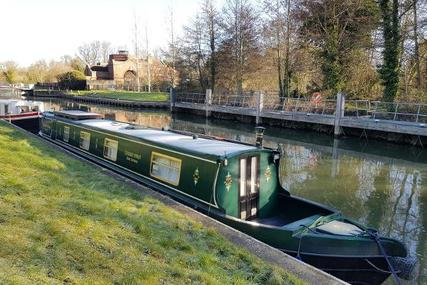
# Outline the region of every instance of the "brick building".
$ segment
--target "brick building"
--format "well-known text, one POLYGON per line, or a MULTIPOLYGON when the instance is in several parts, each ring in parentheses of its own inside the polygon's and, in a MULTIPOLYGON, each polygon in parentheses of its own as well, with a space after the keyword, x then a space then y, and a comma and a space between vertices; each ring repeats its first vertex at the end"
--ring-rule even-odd
MULTIPOLYGON (((140 59, 137 61, 136 57, 130 55, 125 51, 119 51, 119 53, 109 55, 108 63, 104 64, 99 64, 91 67, 87 66, 85 72, 88 89, 114 89, 137 90, 137 74, 139 74, 141 90, 144 90, 144 86, 148 84, 147 59, 140 59)), ((151 83, 154 88, 161 89, 168 85, 173 71, 159 60, 154 58, 150 58, 151 83)))

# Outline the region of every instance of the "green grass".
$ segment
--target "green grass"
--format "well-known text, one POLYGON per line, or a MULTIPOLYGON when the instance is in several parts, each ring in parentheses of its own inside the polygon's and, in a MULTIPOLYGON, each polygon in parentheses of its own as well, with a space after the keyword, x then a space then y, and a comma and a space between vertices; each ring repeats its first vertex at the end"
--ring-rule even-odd
POLYGON ((117 90, 119 91, 101 90, 82 90, 78 91, 71 91, 66 94, 78 96, 85 96, 98 97, 115 99, 128 100, 140 101, 153 102, 165 102, 169 100, 169 94, 162 92, 150 92, 152 93, 144 92, 139 92, 123 91, 117 90))
POLYGON ((157 200, 134 190, 128 185, 118 181, 92 166, 57 151, 39 141, 13 129, 4 122, 0 123, 0 284, 302 284, 297 279, 283 270, 266 264, 243 249, 231 243, 213 230, 166 206, 157 200))

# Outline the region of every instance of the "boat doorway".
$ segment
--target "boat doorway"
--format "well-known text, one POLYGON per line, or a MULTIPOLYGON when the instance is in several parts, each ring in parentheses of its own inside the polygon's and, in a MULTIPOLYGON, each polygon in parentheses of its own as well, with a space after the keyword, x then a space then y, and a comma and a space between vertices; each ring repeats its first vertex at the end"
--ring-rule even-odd
POLYGON ((239 171, 240 175, 239 184, 239 208, 240 218, 243 220, 250 220, 255 218, 258 216, 259 206, 259 156, 247 156, 240 158, 240 166, 239 171))

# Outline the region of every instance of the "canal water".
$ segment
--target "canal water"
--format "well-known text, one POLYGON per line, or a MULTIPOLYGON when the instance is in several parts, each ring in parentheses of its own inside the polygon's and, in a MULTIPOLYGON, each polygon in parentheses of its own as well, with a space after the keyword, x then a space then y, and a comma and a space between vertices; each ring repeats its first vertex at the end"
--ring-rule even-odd
MULTIPOLYGON (((379 229, 381 233, 402 240, 407 246, 411 255, 416 256, 419 263, 415 279, 403 284, 427 284, 427 151, 420 148, 377 141, 354 138, 333 139, 331 135, 303 131, 268 127, 265 134, 265 145, 276 148, 280 143, 285 152, 280 168, 281 184, 292 193, 339 209, 348 216, 366 225, 379 229)), ((220 120, 207 120, 201 117, 174 114, 172 117, 168 111, 152 110, 138 110, 132 111, 115 108, 67 102, 56 102, 48 101, 45 106, 45 110, 74 109, 81 109, 105 114, 107 118, 158 128, 167 127, 233 139, 251 143, 255 142, 254 130, 252 125, 220 120)), ((389 279, 387 284, 393 284, 393 280, 389 279)))

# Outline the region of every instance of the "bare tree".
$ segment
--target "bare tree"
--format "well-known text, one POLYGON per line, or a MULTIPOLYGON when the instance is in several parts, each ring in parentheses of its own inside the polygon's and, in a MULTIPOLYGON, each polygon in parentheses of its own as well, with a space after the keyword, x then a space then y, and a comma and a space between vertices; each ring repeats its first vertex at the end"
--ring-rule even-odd
POLYGON ((109 59, 109 55, 113 53, 114 52, 114 48, 112 46, 110 42, 104 41, 102 43, 101 41, 100 52, 100 58, 102 63, 107 63, 109 59))
POLYGON ((134 36, 133 40, 134 46, 134 51, 135 57, 136 69, 135 67, 136 75, 137 90, 139 93, 141 89, 140 87, 139 62, 140 53, 139 50, 139 35, 137 19, 135 11, 134 13, 134 25, 133 30, 134 36))
POLYGON ((170 37, 169 48, 169 52, 171 71, 170 69, 169 76, 170 74, 171 87, 174 88, 176 84, 176 78, 175 74, 176 66, 176 50, 175 27, 175 23, 173 7, 169 7, 169 16, 168 20, 170 37))
POLYGON ((150 58, 149 45, 148 32, 147 25, 145 25, 145 31, 146 49, 146 55, 147 73, 147 78, 148 92, 151 92, 151 71, 150 58))
POLYGON ((48 66, 46 62, 47 61, 41 60, 32 64, 27 68, 26 75, 28 82, 37 83, 46 82, 45 78, 46 78, 48 71, 48 66))
POLYGON ((242 95, 245 75, 255 67, 251 62, 258 53, 259 46, 258 29, 258 19, 255 13, 255 10, 248 0, 228 0, 223 10, 223 18, 222 23, 224 31, 223 51, 230 54, 230 63, 226 63, 231 65, 237 93, 242 95))
POLYGON ((217 72, 217 64, 218 66, 217 57, 217 47, 219 39, 219 15, 217 10, 215 6, 214 0, 204 0, 202 4, 202 18, 204 18, 207 39, 209 47, 209 59, 210 81, 210 89, 214 92, 216 80, 217 72))
POLYGON ((183 46, 185 56, 189 59, 189 67, 194 70, 195 70, 201 90, 205 90, 207 86, 207 76, 205 71, 207 54, 205 41, 204 40, 204 28, 203 21, 200 15, 197 15, 192 22, 190 26, 184 27, 184 36, 182 40, 183 46))
POLYGON ((290 23, 291 11, 291 5, 290 0, 277 0, 273 1, 267 0, 263 0, 263 7, 268 19, 266 25, 267 34, 271 34, 273 39, 272 44, 276 52, 279 93, 281 100, 285 97, 289 95, 291 77, 290 62, 290 47, 291 27, 290 23))
MULTIPOLYGON (((222 7, 215 8, 215 0, 203 0, 200 9, 184 29, 184 37, 177 39, 174 24, 174 11, 168 10, 169 48, 164 57, 171 85, 198 90, 206 88, 232 90, 238 93, 251 89, 258 90, 279 89, 281 100, 295 92, 302 95, 321 90, 330 96, 341 90, 345 90, 354 98, 380 99, 381 93, 393 94, 387 100, 394 98, 395 90, 399 96, 407 93, 407 99, 426 100, 427 82, 427 0, 269 0, 226 0, 222 7), (262 4, 254 7, 254 3, 262 4)), ((155 73, 153 63, 151 72, 155 73)))
POLYGON ((91 65, 95 65, 99 63, 106 63, 108 60, 109 56, 113 51, 114 50, 110 42, 102 41, 104 42, 98 41, 92 41, 94 42, 86 43, 78 47, 78 54, 81 59, 85 62, 91 65))

